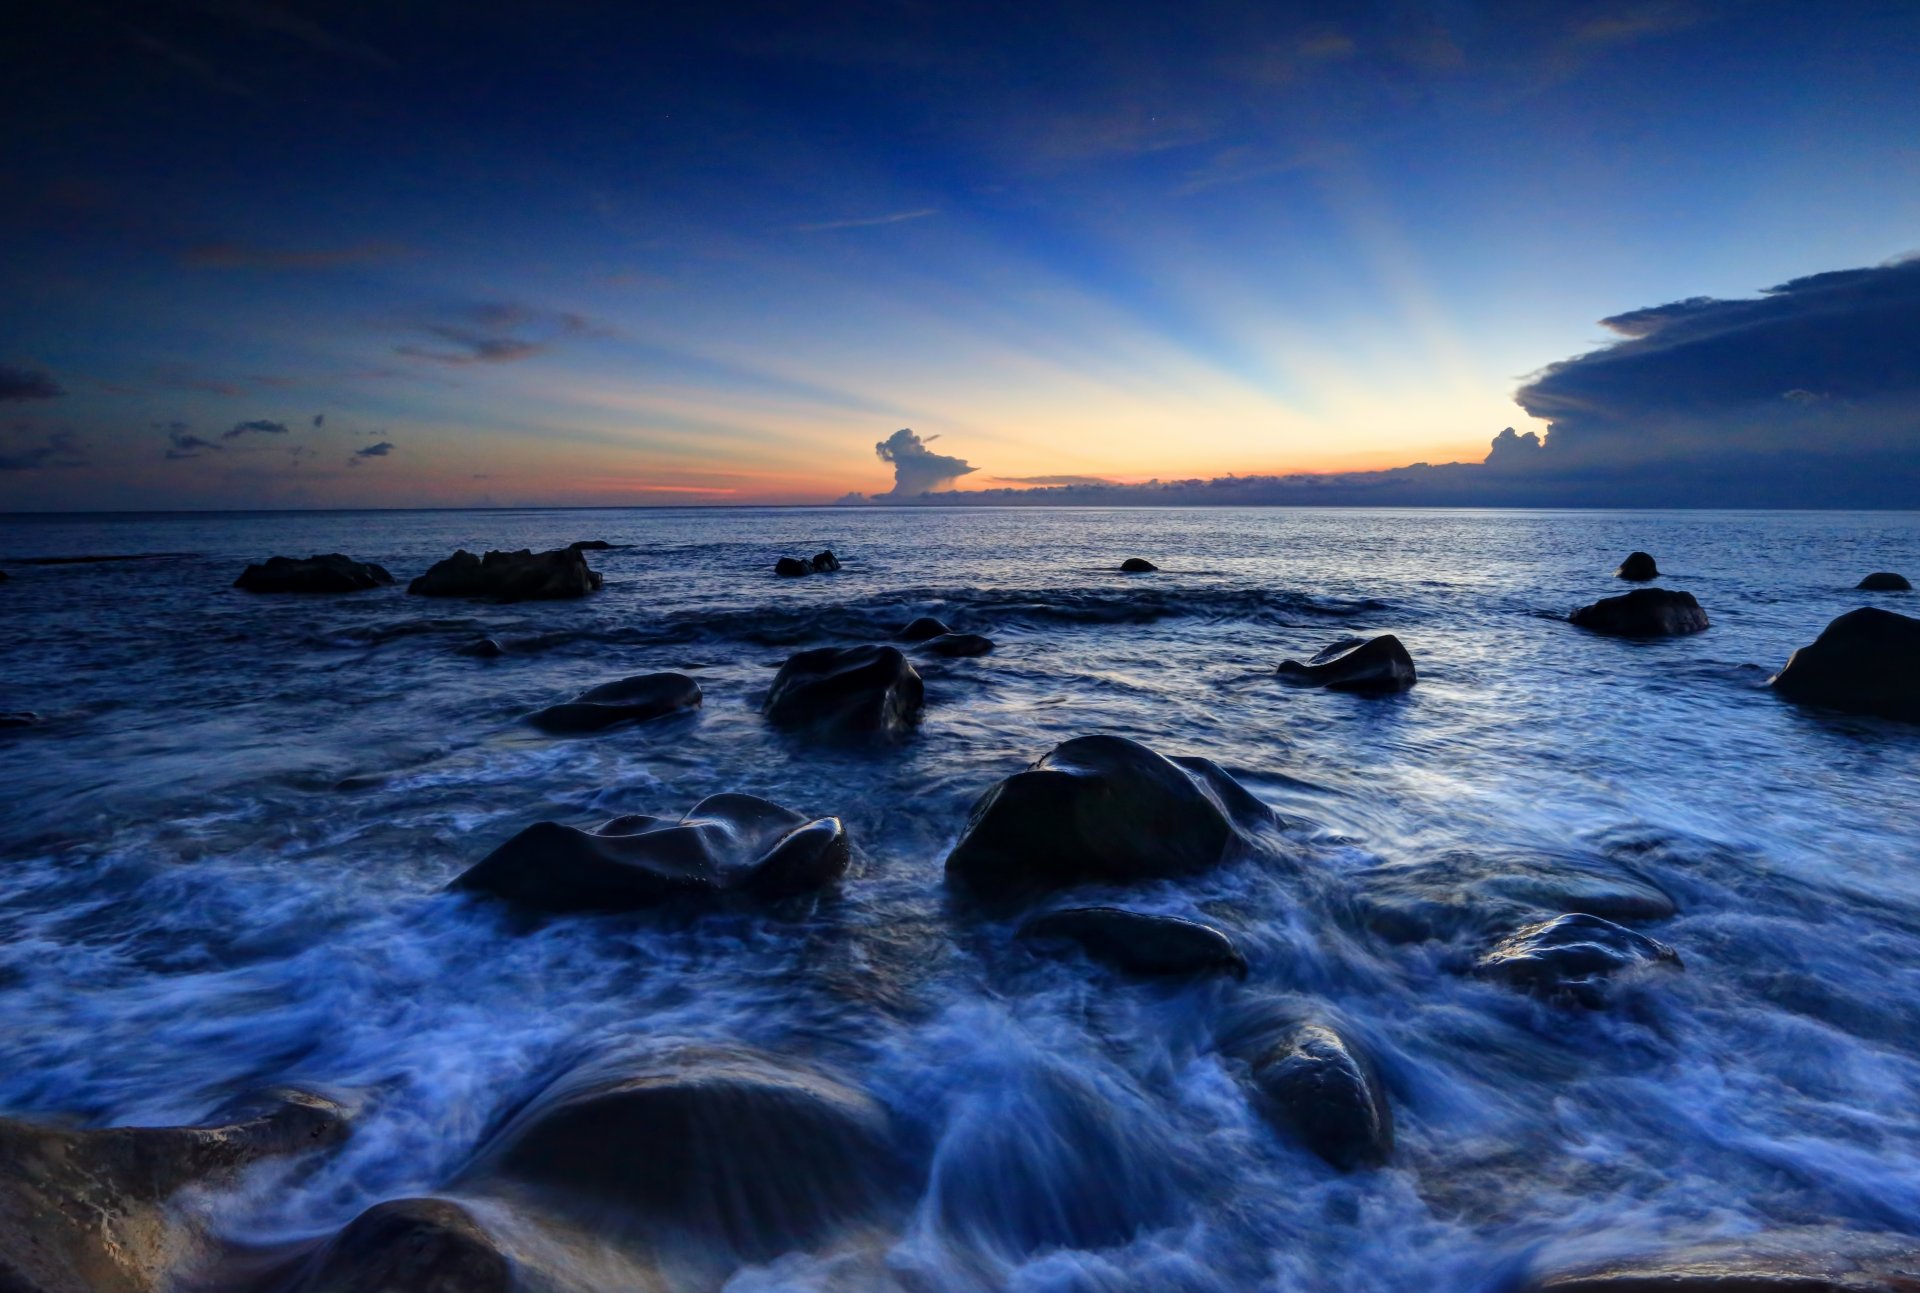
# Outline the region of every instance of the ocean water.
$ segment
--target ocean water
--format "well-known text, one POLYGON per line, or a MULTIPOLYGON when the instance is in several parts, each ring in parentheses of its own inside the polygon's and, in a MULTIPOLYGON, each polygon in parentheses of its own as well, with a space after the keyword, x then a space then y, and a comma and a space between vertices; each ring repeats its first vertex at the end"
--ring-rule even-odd
MULTIPOLYGON (((451 1193, 487 1129, 562 1064, 663 1040, 755 1046, 825 1066, 886 1104, 914 1158, 919 1202, 872 1250, 900 1288, 1501 1290, 1530 1272, 1652 1246, 1821 1225, 1920 1235, 1920 728, 1790 707, 1763 684, 1833 617, 1864 603, 1920 614, 1915 596, 1851 591, 1868 570, 1920 571, 1920 516, 1893 514, 1057 510, 479 511, 0 519, 0 710, 37 710, 48 722, 0 736, 0 1113, 111 1125, 191 1121, 264 1084, 309 1084, 356 1106, 354 1135, 320 1164, 266 1170, 200 1206, 223 1237, 263 1245, 327 1235, 382 1198, 451 1193), (1098 895, 1219 924, 1250 956, 1246 982, 1147 984, 1015 946, 1010 923, 956 913, 941 868, 975 798, 1061 741, 1098 731, 1217 761, 1285 817, 1286 860, 1098 895), (844 820, 858 848, 854 872, 805 918, 578 918, 529 923, 441 887, 526 824, 678 812, 716 791, 743 791, 844 820), (1679 951, 1686 969, 1625 986, 1614 1010, 1563 1010, 1460 972, 1484 934, 1391 943, 1362 914, 1405 876, 1509 863, 1595 869, 1664 888, 1679 914, 1644 928, 1679 951), (1377 1057, 1395 1110, 1399 1147, 1385 1169, 1339 1173, 1263 1122, 1221 1037, 1261 1003, 1303 1006, 1337 1019, 1377 1057), (802 647, 880 641, 921 613, 996 640, 984 659, 923 662, 928 708, 912 736, 878 748, 830 747, 770 731, 756 709, 775 667, 802 647), (583 601, 499 606, 406 597, 404 581, 457 547, 555 547, 581 538, 635 545, 589 556, 607 587, 583 601), (1709 611, 1710 632, 1651 644, 1594 637, 1563 622, 1567 609, 1622 590, 1611 569, 1638 547, 1709 611), (692 673, 706 693, 699 713, 576 739, 541 737, 522 718, 593 684, 663 668, 692 673), (1344 635, 1397 633, 1421 671, 1410 693, 1372 699, 1289 687, 1272 670, 1344 635), (401 587, 340 597, 256 597, 228 587, 247 560, 339 550, 389 566, 401 587), (139 563, 21 567, 9 558, 140 551, 191 554, 139 563), (779 581, 771 562, 832 546, 841 574, 779 581), (484 633, 508 649, 491 662, 456 653, 484 633), (1132 554, 1160 564, 1157 576, 1116 573, 1132 554)), ((834 1253, 799 1253, 728 1273, 733 1289, 866 1287, 834 1253)), ((575 1252, 577 1287, 627 1287, 575 1252)))

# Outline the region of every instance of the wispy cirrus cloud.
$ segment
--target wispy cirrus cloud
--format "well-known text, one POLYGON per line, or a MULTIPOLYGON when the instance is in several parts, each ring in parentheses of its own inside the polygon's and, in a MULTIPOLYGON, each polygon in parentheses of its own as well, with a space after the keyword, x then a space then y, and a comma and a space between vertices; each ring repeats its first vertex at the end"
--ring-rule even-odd
POLYGON ((414 324, 415 330, 433 338, 433 344, 406 344, 395 347, 395 353, 415 359, 456 366, 509 363, 539 355, 561 342, 596 333, 592 323, 579 313, 545 311, 517 303, 490 303, 463 307, 440 319, 414 324))
POLYGON ((924 208, 862 217, 856 217, 801 224, 792 227, 795 232, 812 233, 890 225, 923 219, 940 214, 938 208, 924 208))

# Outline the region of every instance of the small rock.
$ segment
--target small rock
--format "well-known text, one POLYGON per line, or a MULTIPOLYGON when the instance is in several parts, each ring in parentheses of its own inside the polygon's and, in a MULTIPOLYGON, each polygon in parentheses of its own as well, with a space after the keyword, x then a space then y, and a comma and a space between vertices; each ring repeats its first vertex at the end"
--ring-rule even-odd
POLYGON ((784 577, 804 577, 814 573, 814 568, 808 560, 789 557, 782 557, 777 560, 774 569, 776 575, 784 577))
POLYGON ((1675 900, 1651 881, 1619 864, 1591 858, 1566 858, 1459 852, 1413 862, 1385 864, 1354 873, 1354 908, 1367 928, 1394 943, 1467 936, 1482 939, 1563 913, 1578 912, 1622 923, 1666 920, 1677 914, 1675 900))
POLYGON ((472 657, 488 659, 499 658, 505 654, 505 650, 497 640, 489 637, 483 637, 457 648, 456 654, 472 657))
POLYGON ((890 646, 863 646, 848 648, 820 648, 795 654, 779 669, 764 702, 763 713, 777 726, 848 736, 897 735, 907 730, 918 718, 925 697, 922 679, 899 650, 890 646))
POLYGON ((360 591, 393 584, 394 580, 389 572, 377 564, 357 561, 342 554, 334 553, 299 559, 275 556, 265 562, 248 565, 232 586, 255 593, 336 593, 360 591))
POLYGON ((1643 582, 1658 578, 1660 573, 1654 559, 1650 554, 1640 551, 1636 551, 1629 554, 1616 570, 1615 575, 1619 579, 1637 582, 1643 582))
POLYGON ((513 1287, 512 1265, 466 1208, 445 1199, 411 1198, 382 1202, 364 1211, 334 1237, 308 1265, 288 1293, 508 1293, 513 1287))
POLYGON ((952 629, 938 618, 923 616, 912 621, 899 632, 897 639, 908 642, 920 642, 952 633, 952 629))
POLYGON ((1142 558, 1135 557, 1124 560, 1120 566, 1121 572, 1132 573, 1149 573, 1158 571, 1160 567, 1142 558))
POLYGON ((1900 574, 1892 572, 1875 572, 1864 577, 1857 586, 1857 590, 1882 592, 1911 591, 1912 585, 1908 579, 1900 574))
POLYGON ((994 645, 993 640, 977 634, 946 633, 923 642, 919 649, 929 654, 946 657, 961 658, 982 656, 993 651, 994 645))
POLYGON ((1395 1139, 1391 1108, 1372 1062, 1329 1025, 1310 1022, 1293 1029, 1254 1062, 1251 1073, 1267 1118, 1280 1130, 1295 1137, 1329 1163, 1344 1170, 1381 1165, 1390 1157, 1395 1139))
POLYGON ((832 551, 828 549, 817 553, 808 562, 816 573, 827 573, 838 572, 842 568, 840 562, 832 551))
POLYGON ((1620 972, 1642 966, 1683 967, 1679 955, 1666 944, 1597 916, 1571 913, 1516 930, 1483 955, 1474 968, 1480 975, 1501 980, 1550 1001, 1598 1009, 1606 1004, 1610 980, 1620 972))
POLYGON ((546 600, 580 597, 602 588, 602 576, 589 568, 580 550, 560 549, 537 554, 525 549, 514 552, 490 551, 480 558, 462 549, 410 582, 408 593, 419 596, 489 598, 501 601, 546 600))
POLYGON ((702 690, 692 678, 680 673, 664 672, 633 677, 593 687, 565 703, 536 712, 527 720, 533 725, 551 734, 579 734, 599 731, 619 723, 646 721, 701 706, 702 690))
POLYGON ((1795 651, 1779 674, 1770 681, 1774 690, 1794 701, 1920 723, 1920 620, 1869 606, 1849 612, 1833 620, 1812 644, 1795 651))
POLYGON ((1171 916, 1142 913, 1111 907, 1083 907, 1052 911, 1026 920, 1017 931, 1018 938, 1045 943, 1070 943, 1079 947, 1089 958, 1131 974, 1146 976, 1180 976, 1223 972, 1246 978, 1248 962, 1225 932, 1199 922, 1171 916))
POLYGON ((1276 669, 1282 677, 1327 689, 1381 694, 1407 690, 1417 681, 1413 660, 1398 638, 1391 634, 1370 639, 1348 638, 1323 649, 1304 664, 1291 660, 1284 661, 1276 669))
POLYGON ((1575 610, 1568 617, 1570 623, 1605 635, 1629 637, 1653 637, 1687 635, 1709 628, 1707 615, 1691 593, 1666 589, 1640 589, 1625 594, 1602 599, 1592 605, 1575 610))
POLYGON ((631 545, 617 545, 604 540, 589 540, 575 541, 567 546, 573 551, 603 551, 612 550, 631 545))

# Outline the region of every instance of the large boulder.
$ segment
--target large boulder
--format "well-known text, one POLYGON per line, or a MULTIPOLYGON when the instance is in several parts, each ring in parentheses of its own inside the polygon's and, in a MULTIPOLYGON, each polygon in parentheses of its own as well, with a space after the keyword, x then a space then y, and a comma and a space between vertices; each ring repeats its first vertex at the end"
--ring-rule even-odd
POLYGON ((1882 592, 1899 591, 1912 591, 1912 584, 1905 576, 1894 572, 1874 572, 1864 577, 1857 586, 1857 590, 1882 592))
POLYGON ((1148 977, 1227 973, 1244 979, 1249 971, 1245 957, 1226 934, 1209 925, 1177 917, 1137 912, 1111 907, 1081 907, 1051 911, 1028 919, 1017 929, 1017 937, 1044 946, 1072 946, 1084 953, 1088 958, 1130 974, 1148 977))
POLYGON ((1636 582, 1645 582, 1659 577, 1660 573, 1653 557, 1648 552, 1636 551, 1629 554, 1616 570, 1615 575, 1619 579, 1636 582))
POLYGON ((384 1202, 367 1209, 326 1244, 305 1267, 286 1293, 509 1293, 514 1284, 512 1264, 467 1209, 446 1199, 409 1198, 384 1202))
POLYGON ((1290 660, 1283 661, 1276 669, 1279 675, 1290 680, 1334 690, 1381 694, 1406 690, 1415 684, 1416 674, 1412 659, 1398 638, 1392 635, 1383 635, 1371 639, 1347 638, 1333 644, 1312 656, 1307 663, 1290 660))
POLYGON ((1291 1028, 1254 1060, 1250 1072, 1262 1112, 1281 1132, 1293 1136, 1329 1163, 1344 1170, 1383 1164, 1391 1154, 1395 1138, 1391 1108, 1375 1067, 1367 1055, 1327 1023, 1309 1021, 1291 1028))
POLYGON ((1487 951, 1474 966, 1477 973, 1498 980, 1555 1003, 1597 1009, 1607 1004, 1612 979, 1624 972, 1644 967, 1683 968, 1679 955, 1668 945, 1602 918, 1572 912, 1516 930, 1487 951))
POLYGON ((1606 635, 1630 637, 1655 637, 1684 635, 1703 631, 1709 627, 1708 617, 1690 592, 1666 589, 1639 589, 1574 610, 1567 618, 1572 624, 1606 635))
POLYGON ((1390 941, 1400 943, 1460 937, 1486 939, 1561 913, 1581 913, 1627 923, 1665 920, 1677 914, 1673 898, 1649 879, 1621 865, 1590 858, 1462 852, 1402 863, 1383 864, 1352 874, 1354 908, 1360 923, 1390 941))
POLYGON ((1127 573, 1149 573, 1156 572, 1160 569, 1153 563, 1143 558, 1134 557, 1126 559, 1121 563, 1120 570, 1127 573))
POLYGON ((346 1135, 345 1112, 333 1102, 304 1092, 275 1090, 232 1111, 231 1115, 205 1126, 74 1130, 0 1118, 0 1288, 9 1293, 145 1293, 173 1287, 202 1249, 203 1236, 166 1206, 171 1197, 188 1186, 217 1186, 232 1182, 243 1169, 264 1158, 300 1153, 335 1144, 346 1135))
POLYGON ((552 913, 637 910, 679 902, 712 904, 735 899, 767 903, 815 891, 836 881, 848 867, 851 845, 838 818, 812 818, 755 796, 729 793, 704 798, 680 820, 638 815, 617 817, 591 832, 549 821, 527 827, 452 882, 452 890, 488 894, 527 908, 552 913))
POLYGON ((775 563, 774 574, 784 577, 804 577, 815 573, 808 559, 788 557, 780 557, 775 563))
POLYGON ((999 783, 979 800, 945 865, 948 881, 973 897, 1003 899, 1088 882, 1130 882, 1197 873, 1217 865, 1251 842, 1250 832, 1274 820, 1266 806, 1209 759, 1188 757, 1170 759, 1121 736, 1097 735, 1075 738, 1056 747, 1029 768, 999 783))
POLYGON ((339 593, 365 590, 394 584, 393 575, 377 564, 357 561, 342 554, 334 553, 299 559, 275 556, 262 563, 249 564, 235 582, 234 587, 257 593, 339 593))
POLYGON ((992 640, 982 635, 959 633, 946 633, 922 642, 918 649, 930 655, 952 658, 968 658, 981 656, 992 652, 994 645, 992 640))
POLYGON ((763 713, 777 726, 841 735, 896 735, 908 729, 918 717, 924 701, 924 685, 918 673, 899 650, 890 646, 862 646, 849 648, 825 647, 802 652, 791 657, 778 671, 763 704, 763 713))
POLYGON ((915 619, 905 626, 897 635, 899 640, 911 643, 923 642, 946 635, 952 634, 953 630, 941 620, 927 615, 915 619))
POLYGON ((1910 721, 1920 721, 1920 620, 1877 608, 1859 608, 1834 619, 1811 645, 1795 651, 1779 674, 1770 681, 1774 689, 1791 700, 1910 721))
POLYGON ((515 552, 489 551, 482 558, 461 549, 409 583, 409 594, 434 597, 490 598, 501 601, 544 600, 580 597, 602 588, 602 575, 589 568, 581 551, 570 548, 538 553, 523 549, 515 552))
POLYGON ((572 701, 541 710, 528 717, 531 724, 550 734, 578 734, 595 732, 620 723, 641 722, 699 707, 703 698, 699 685, 684 673, 664 672, 637 676, 593 687, 576 696, 572 701))

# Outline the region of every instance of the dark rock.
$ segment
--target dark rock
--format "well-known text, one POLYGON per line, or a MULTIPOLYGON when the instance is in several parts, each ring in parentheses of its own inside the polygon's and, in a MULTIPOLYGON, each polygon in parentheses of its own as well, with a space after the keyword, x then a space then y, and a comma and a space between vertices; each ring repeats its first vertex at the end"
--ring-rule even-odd
POLYGON ((1121 571, 1129 573, 1149 573, 1158 571, 1160 567, 1142 558, 1135 557, 1124 560, 1120 567, 1121 571))
POLYGON ((1477 973, 1500 980, 1551 1001, 1596 1009, 1606 1005, 1610 980, 1621 972, 1642 966, 1683 967, 1679 955, 1664 943, 1594 915, 1566 914, 1514 931, 1482 956, 1475 967, 1477 973))
POLYGON ((487 659, 499 658, 505 654, 505 650, 497 640, 483 637, 457 648, 458 655, 487 659))
POLYGON ((567 546, 573 551, 606 551, 632 546, 614 544, 607 541, 595 539, 591 540, 575 541, 567 546))
POLYGON ((1371 1060, 1326 1023, 1308 1022, 1295 1027, 1254 1062, 1251 1075, 1265 1115, 1280 1131, 1293 1136, 1329 1163, 1344 1170, 1383 1164, 1391 1154, 1395 1138, 1391 1108, 1371 1060))
POLYGON ((918 649, 932 655, 954 658, 976 657, 990 653, 994 648, 993 640, 977 634, 947 633, 924 641, 918 649))
POLYGON ((1196 873, 1218 864, 1248 842, 1247 831, 1272 822, 1272 813, 1217 765, 1203 758, 1165 758, 1146 747, 1115 735, 1077 737, 1056 747, 1028 769, 999 783, 975 804, 963 835, 946 861, 947 880, 976 897, 997 899, 1087 882, 1129 882, 1196 873))
POLYGON ((299 559, 275 556, 262 563, 250 564, 236 580, 233 587, 257 593, 336 593, 358 591, 394 584, 393 576, 378 564, 360 562, 338 553, 299 559))
POLYGON ((1620 922, 1662 921, 1677 914, 1673 899, 1652 882, 1625 867, 1592 859, 1459 853, 1416 862, 1377 866, 1355 874, 1354 907, 1364 925, 1393 942, 1409 942, 1466 935, 1483 939, 1560 913, 1575 912, 1620 922))
POLYGON ((754 1261, 824 1241, 849 1225, 870 1221, 901 1196, 904 1175, 887 1111, 870 1096, 828 1075, 755 1052, 687 1049, 660 1054, 617 1076, 581 1075, 564 1079, 538 1097, 493 1138, 479 1159, 480 1174, 539 1186, 601 1232, 639 1226, 665 1240, 685 1236, 723 1245, 754 1261))
POLYGON ((1920 1283, 1920 1254, 1913 1237, 1808 1227, 1714 1242, 1583 1266, 1535 1277, 1525 1285, 1521 1293, 1911 1293, 1920 1283))
POLYGON ((804 577, 814 573, 814 568, 808 560, 789 557, 782 557, 777 560, 774 568, 776 575, 786 577, 804 577))
POLYGON ((1920 620, 1877 608, 1859 608, 1834 619, 1812 644, 1795 651, 1781 672, 1770 681, 1774 689, 1791 700, 1920 723, 1920 620))
POLYGON ((21 711, 17 712, 0 712, 0 729, 14 729, 41 726, 45 721, 44 716, 32 711, 21 711))
POLYGON ((602 575, 590 569, 580 551, 565 548, 537 554, 525 549, 514 552, 490 551, 480 558, 462 549, 411 581, 407 592, 420 596, 490 598, 502 601, 543 600, 579 597, 602 588, 602 575))
POLYGON ((1354 638, 1344 639, 1318 652, 1304 664, 1291 660, 1284 661, 1276 669, 1282 677, 1327 689, 1371 693, 1388 693, 1406 690, 1415 684, 1416 674, 1412 659, 1398 638, 1391 634, 1370 639, 1354 638))
POLYGON ((383 1202, 363 1212, 333 1238, 292 1285, 288 1293, 507 1293, 513 1286, 512 1264, 467 1210, 452 1201, 429 1198, 410 1198, 383 1202))
POLYGON ((1676 636, 1699 632, 1709 628, 1708 618, 1691 593, 1667 589, 1641 589, 1605 599, 1576 610, 1568 616, 1570 623, 1606 635, 1632 637, 1676 636))
POLYGON ((0 582, 6 582, 9 577, 4 570, 0 570, 0 582))
POLYGON ((889 646, 864 646, 848 648, 823 647, 795 654, 778 671, 763 704, 763 713, 776 725, 842 735, 893 735, 905 731, 917 718, 924 702, 924 688, 921 678, 900 650, 889 646))
POLYGON ((1129 973, 1144 976, 1177 976, 1224 972, 1243 978, 1248 974, 1248 962, 1226 934, 1208 925, 1177 917, 1136 912, 1112 907, 1085 907, 1052 911, 1025 920, 1016 935, 1029 941, 1076 944, 1089 958, 1129 973))
POLYGON ((1897 591, 1912 591, 1912 584, 1905 576, 1892 572, 1874 572, 1863 578, 1857 586, 1857 590, 1882 592, 1897 591))
POLYGON ((522 906, 551 913, 634 910, 687 901, 711 904, 737 898, 766 903, 818 890, 836 881, 848 867, 851 846, 838 818, 812 818, 748 794, 719 794, 704 799, 680 820, 631 815, 615 818, 592 832, 545 821, 526 828, 451 883, 451 890, 486 893, 522 906))
POLYGON ((551 734, 578 734, 598 731, 620 723, 645 721, 698 707, 702 702, 702 692, 696 681, 680 673, 664 672, 633 677, 593 687, 568 702, 536 712, 527 720, 533 725, 551 734))
POLYGON ((1639 551, 1631 552, 1615 571, 1615 577, 1629 581, 1642 582, 1658 578, 1660 574, 1654 559, 1650 554, 1639 551))
POLYGON ((919 642, 953 633, 952 629, 938 618, 924 616, 915 619, 898 633, 899 640, 910 642, 919 642))
POLYGON ((9 1293, 145 1293, 176 1286, 180 1268, 200 1244, 190 1220, 167 1209, 168 1200, 185 1186, 227 1184, 253 1162, 336 1144, 347 1133, 343 1109, 320 1097, 295 1091, 273 1091, 239 1108, 227 1119, 207 1126, 71 1130, 0 1118, 0 1288, 9 1293))
POLYGON ((808 562, 816 573, 829 573, 841 571, 841 563, 830 549, 815 554, 808 562))

